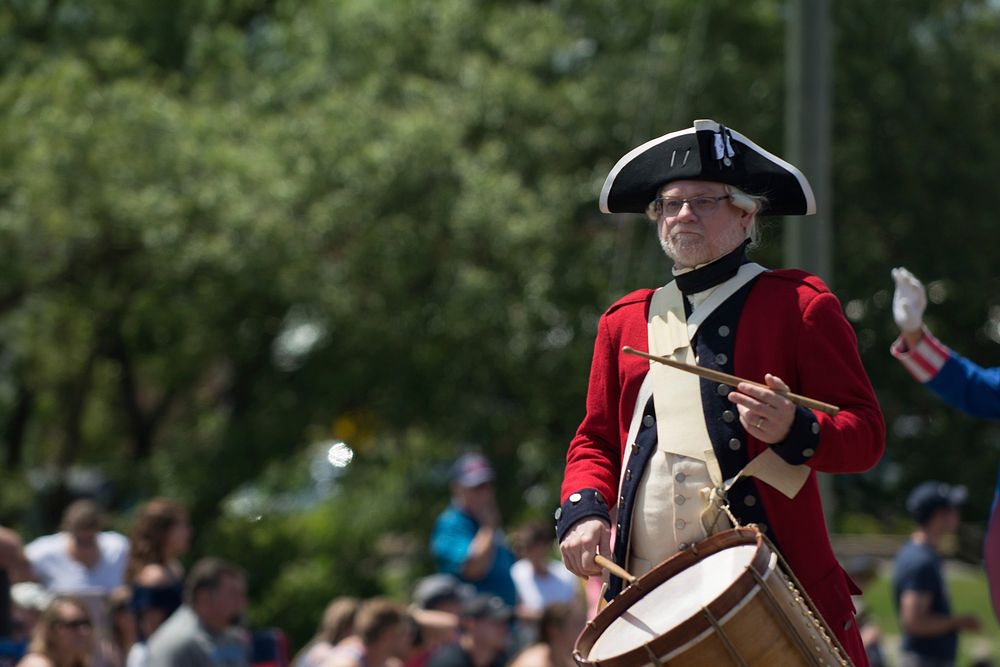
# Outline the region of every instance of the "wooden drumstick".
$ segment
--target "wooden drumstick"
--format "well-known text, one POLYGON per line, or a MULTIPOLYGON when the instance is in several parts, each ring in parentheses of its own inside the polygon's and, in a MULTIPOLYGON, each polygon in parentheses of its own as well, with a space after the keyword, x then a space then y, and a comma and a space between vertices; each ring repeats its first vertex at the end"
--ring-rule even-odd
POLYGON ((601 555, 596 555, 594 558, 595 563, 615 575, 626 581, 630 584, 634 584, 638 577, 636 577, 617 564, 601 555))
POLYGON ((833 416, 839 412, 840 408, 834 405, 789 392, 773 389, 764 384, 748 380, 732 375, 699 366, 676 361, 665 357, 648 354, 625 345, 621 350, 625 353, 638 356, 730 386, 735 387, 742 382, 763 388, 771 390, 798 405, 823 412, 833 416))

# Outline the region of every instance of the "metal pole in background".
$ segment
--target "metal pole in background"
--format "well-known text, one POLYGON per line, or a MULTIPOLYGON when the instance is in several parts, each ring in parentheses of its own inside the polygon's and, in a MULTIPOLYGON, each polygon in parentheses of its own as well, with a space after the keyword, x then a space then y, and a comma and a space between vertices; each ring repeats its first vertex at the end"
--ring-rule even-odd
MULTIPOLYGON (((784 266, 805 269, 819 276, 833 289, 831 212, 832 194, 830 170, 831 102, 831 51, 829 19, 831 0, 787 0, 785 140, 787 159, 803 171, 812 186, 816 200, 817 212, 813 217, 787 217, 784 222, 784 266)), ((831 479, 825 475, 819 475, 819 482, 827 524, 831 524, 835 508, 831 479)))
POLYGON ((789 161, 801 169, 811 183, 817 202, 817 212, 814 216, 785 218, 784 247, 785 265, 805 269, 820 276, 829 286, 832 282, 831 183, 829 164, 831 123, 831 92, 829 11, 831 0, 788 0, 788 20, 786 36, 786 150, 789 161))

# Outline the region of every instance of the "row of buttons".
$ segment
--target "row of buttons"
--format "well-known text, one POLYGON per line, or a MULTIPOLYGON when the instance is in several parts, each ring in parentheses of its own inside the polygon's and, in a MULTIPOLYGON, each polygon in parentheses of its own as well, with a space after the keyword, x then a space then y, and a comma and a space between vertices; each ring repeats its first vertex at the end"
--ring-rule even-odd
MULTIPOLYGON (((642 420, 642 425, 646 428, 652 427, 655 423, 655 416, 646 413, 642 420)), ((640 448, 638 444, 634 443, 631 446, 631 451, 633 456, 639 453, 640 448)), ((630 481, 632 477, 632 471, 629 467, 625 472, 625 481, 630 481)), ((620 504, 624 502, 624 496, 622 495, 619 499, 620 504)))
MULTIPOLYGON (((744 504, 749 507, 756 505, 758 499, 754 496, 748 493, 743 500, 744 504)), ((687 498, 680 494, 675 495, 675 504, 682 505, 686 502, 687 498)), ((678 481, 683 481, 684 473, 679 473, 676 477, 678 481)), ((683 528, 683 526, 678 526, 678 528, 683 528)))

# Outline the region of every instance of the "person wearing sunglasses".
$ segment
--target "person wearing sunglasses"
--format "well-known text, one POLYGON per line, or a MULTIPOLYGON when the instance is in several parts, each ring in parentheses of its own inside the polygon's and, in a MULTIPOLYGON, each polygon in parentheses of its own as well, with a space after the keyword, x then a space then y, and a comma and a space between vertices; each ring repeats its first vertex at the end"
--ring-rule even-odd
POLYGON ((87 608, 80 602, 70 597, 57 597, 51 602, 38 623, 28 647, 28 654, 18 663, 17 667, 90 667, 94 641, 92 622, 87 608))

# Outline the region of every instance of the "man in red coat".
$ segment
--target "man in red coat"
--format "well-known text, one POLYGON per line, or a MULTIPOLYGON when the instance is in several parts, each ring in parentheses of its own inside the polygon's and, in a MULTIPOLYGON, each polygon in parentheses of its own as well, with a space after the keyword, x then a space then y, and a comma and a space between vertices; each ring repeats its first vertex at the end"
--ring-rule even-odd
MULTIPOLYGON (((556 528, 565 565, 579 576, 601 575, 593 556, 605 554, 635 574, 642 574, 681 549, 729 526, 728 515, 719 511, 721 489, 725 489, 725 504, 740 525, 755 524, 773 541, 856 665, 867 665, 854 617, 851 594, 858 591, 834 557, 825 525, 815 472, 857 473, 875 466, 884 449, 884 421, 857 351, 856 338, 836 299, 819 278, 798 270, 768 270, 747 260, 745 251, 756 239, 756 215, 809 215, 816 209, 811 187, 798 169, 764 150, 739 133, 708 119, 648 142, 627 153, 610 172, 600 197, 603 212, 644 212, 655 221, 659 242, 673 263, 674 280, 660 289, 635 291, 612 305, 599 321, 584 419, 570 444, 556 528), (626 346, 721 371, 764 384, 766 389, 744 382, 734 389, 621 351, 626 346), (797 406, 778 392, 789 391, 839 406, 835 416, 797 406), (615 548, 611 550, 611 509, 616 507, 615 548)), ((611 576, 606 597, 620 592, 622 581, 611 576)))

